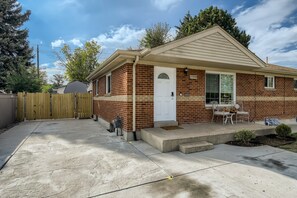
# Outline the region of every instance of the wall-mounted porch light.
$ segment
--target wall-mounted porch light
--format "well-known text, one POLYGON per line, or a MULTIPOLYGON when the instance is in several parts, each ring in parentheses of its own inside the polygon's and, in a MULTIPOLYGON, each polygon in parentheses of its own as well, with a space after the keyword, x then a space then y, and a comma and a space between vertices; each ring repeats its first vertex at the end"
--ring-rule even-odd
POLYGON ((188 67, 184 68, 184 71, 185 75, 188 75, 188 68, 186 68, 188 67))

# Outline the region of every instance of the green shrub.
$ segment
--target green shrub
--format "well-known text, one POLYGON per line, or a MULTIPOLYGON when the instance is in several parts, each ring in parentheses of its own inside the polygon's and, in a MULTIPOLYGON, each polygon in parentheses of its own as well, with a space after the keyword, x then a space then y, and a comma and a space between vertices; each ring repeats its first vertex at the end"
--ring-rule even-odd
POLYGON ((238 132, 237 132, 234 137, 235 137, 235 140, 239 141, 245 144, 248 144, 251 140, 255 138, 256 136, 253 131, 247 130, 242 130, 238 132))
POLYGON ((279 125, 275 128, 275 130, 276 132, 279 137, 284 138, 290 135, 292 132, 291 128, 287 125, 285 124, 281 124, 279 125))

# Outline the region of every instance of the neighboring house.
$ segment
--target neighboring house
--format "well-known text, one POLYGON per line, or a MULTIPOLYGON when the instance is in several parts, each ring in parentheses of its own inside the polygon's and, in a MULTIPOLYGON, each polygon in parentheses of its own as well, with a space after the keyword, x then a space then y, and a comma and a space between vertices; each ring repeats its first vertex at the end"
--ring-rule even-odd
POLYGON ((60 87, 56 89, 53 89, 53 93, 62 94, 64 93, 65 87, 65 86, 61 87, 60 87))
POLYGON ((72 82, 67 84, 66 87, 62 87, 57 90, 57 93, 61 94, 66 93, 87 93, 87 84, 79 81, 74 81, 72 82))
POLYGON ((93 83, 94 114, 110 123, 119 114, 123 119, 123 126, 125 138, 129 140, 133 139, 133 133, 143 128, 154 127, 154 122, 171 120, 176 121, 180 124, 189 123, 210 122, 212 117, 211 101, 216 101, 222 106, 229 106, 238 103, 244 103, 244 108, 250 112, 251 120, 260 120, 267 116, 275 116, 281 118, 291 118, 297 116, 297 70, 290 68, 267 64, 242 45, 220 27, 217 26, 201 32, 166 44, 155 48, 136 51, 122 50, 117 50, 94 71, 88 77, 93 83))
POLYGON ((91 83, 90 82, 87 86, 87 91, 88 93, 92 93, 93 88, 93 84, 91 83))

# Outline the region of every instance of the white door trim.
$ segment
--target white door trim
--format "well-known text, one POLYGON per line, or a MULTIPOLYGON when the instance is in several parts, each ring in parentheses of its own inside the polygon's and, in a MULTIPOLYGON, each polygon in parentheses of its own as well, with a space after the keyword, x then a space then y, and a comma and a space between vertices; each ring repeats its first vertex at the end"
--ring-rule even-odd
MULTIPOLYGON (((155 66, 154 69, 154 121, 176 121, 176 68, 164 67, 155 66), (168 109, 168 112, 164 112, 163 113, 161 109, 158 109, 158 101, 160 100, 160 96, 158 99, 157 92, 161 92, 160 91, 166 95, 168 94, 168 97, 165 96, 164 100, 168 100, 169 102, 164 103, 169 106, 164 107, 164 109, 168 109), (163 89, 167 89, 162 91, 162 87, 158 87, 156 87, 161 85, 159 84, 158 83, 158 75, 162 73, 166 73, 169 77, 170 82, 168 83, 171 85, 164 85, 170 87, 163 87, 163 89), (164 114, 160 115, 160 112, 164 114), (172 97, 172 93, 173 91, 173 95, 172 97), (167 113, 169 114, 165 115, 167 113)), ((163 106, 165 104, 162 104, 162 108, 163 106)), ((159 106, 160 108, 160 103, 159 106)))

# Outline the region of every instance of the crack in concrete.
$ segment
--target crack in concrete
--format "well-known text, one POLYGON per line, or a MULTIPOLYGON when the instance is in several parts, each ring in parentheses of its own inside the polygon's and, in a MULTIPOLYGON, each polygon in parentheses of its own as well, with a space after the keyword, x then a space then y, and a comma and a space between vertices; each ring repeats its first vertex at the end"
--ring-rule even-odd
MULTIPOLYGON (((117 190, 115 190, 103 193, 96 195, 88 197, 90 198, 97 197, 114 193, 130 189, 134 188, 151 184, 167 180, 167 178, 163 178, 165 179, 154 180, 154 181, 142 183, 143 184, 134 185, 117 190)), ((232 162, 225 163, 209 167, 205 168, 199 169, 192 171, 180 174, 177 174, 173 176, 175 177, 180 177, 188 175, 202 171, 224 166, 241 162, 246 161, 243 159, 241 160, 239 160, 232 162)), ((279 152, 275 152, 262 155, 256 156, 257 158, 259 157, 263 157, 271 155, 286 152, 284 151, 277 151, 279 152)), ((144 153, 139 150, 133 145, 136 149, 137 150, 145 156, 151 161, 154 163, 151 159, 147 157, 144 153)), ((169 175, 164 169, 155 163, 160 169, 164 170, 165 173, 169 175)))

